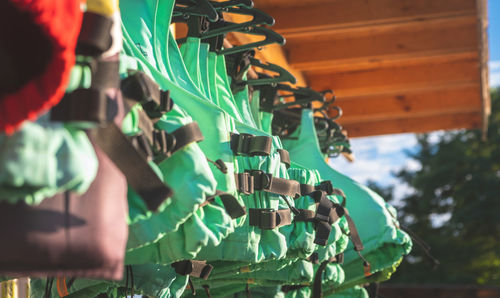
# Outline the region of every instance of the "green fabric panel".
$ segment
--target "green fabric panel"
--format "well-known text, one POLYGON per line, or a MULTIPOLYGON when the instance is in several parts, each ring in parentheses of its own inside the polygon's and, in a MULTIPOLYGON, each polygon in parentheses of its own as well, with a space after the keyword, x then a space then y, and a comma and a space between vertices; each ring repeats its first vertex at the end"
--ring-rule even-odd
POLYGON ((217 60, 217 54, 213 52, 209 52, 208 55, 207 69, 208 73, 208 81, 210 92, 211 97, 210 98, 213 103, 218 106, 219 106, 218 97, 218 93, 216 84, 217 60))
POLYGON ((240 122, 245 122, 239 111, 230 88, 229 80, 227 76, 225 60, 224 56, 221 55, 216 57, 216 83, 218 95, 218 105, 224 110, 232 117, 236 120, 240 122))
MULTIPOLYGON (((79 193, 84 193, 93 181, 97 172, 98 163, 93 148, 84 131, 75 125, 66 125, 60 122, 54 122, 50 120, 49 112, 41 116, 35 121, 25 121, 17 132, 11 135, 0 133, 0 200, 12 203, 23 201, 28 204, 39 204, 43 199, 64 191, 69 190, 79 193)), ((89 67, 76 64, 72 69, 70 76, 70 84, 67 88, 67 93, 77 88, 88 88, 90 84, 90 71, 89 67)))
MULTIPOLYGON (((243 90, 233 95, 236 104, 240 114, 244 122, 253 127, 258 128, 259 128, 256 123, 254 119, 250 105, 250 96, 247 84, 243 90)), ((244 80, 246 80, 246 73, 243 77, 244 80)), ((228 80, 231 81, 231 78, 228 77, 228 80)))
POLYGON ((254 89, 252 93, 252 99, 250 103, 250 107, 252 115, 258 129, 265 131, 269 133, 269 130, 264 130, 262 126, 261 114, 260 109, 260 90, 254 89))
MULTIPOLYGON (((292 160, 309 166, 318 169, 323 179, 331 180, 334 186, 343 190, 347 197, 347 208, 355 221, 365 248, 363 254, 371 264, 372 272, 376 272, 388 267, 387 263, 393 264, 411 250, 411 240, 405 233, 396 228, 394 220, 387 210, 384 200, 371 190, 334 170, 324 160, 320 152, 313 122, 313 114, 311 110, 303 109, 301 125, 298 140, 284 140, 284 146, 290 153, 292 160), (378 262, 378 256, 388 262, 378 262)), ((345 263, 360 262, 359 258, 352 248, 351 243, 345 254, 345 263)), ((363 270, 362 266, 357 270, 363 270)), ((345 274, 349 276, 347 269, 345 274)))
POLYGON ((234 226, 232 220, 223 208, 213 204, 210 204, 197 210, 176 231, 169 233, 156 242, 127 252, 125 262, 127 264, 135 265, 151 263, 167 265, 166 264, 186 259, 192 259, 196 257, 201 248, 208 246, 214 247, 220 245, 221 240, 234 231, 234 226))
POLYGON ((183 60, 185 66, 193 82, 200 91, 206 96, 201 80, 200 65, 201 60, 200 59, 200 39, 198 38, 187 37, 187 41, 180 46, 180 50, 183 60))
POLYGON ((203 91, 206 98, 211 98, 210 91, 209 83, 208 66, 209 44, 200 42, 199 47, 199 63, 200 85, 200 89, 203 91))
POLYGON ((270 134, 272 133, 272 123, 274 114, 267 112, 260 112, 260 114, 262 130, 270 134))

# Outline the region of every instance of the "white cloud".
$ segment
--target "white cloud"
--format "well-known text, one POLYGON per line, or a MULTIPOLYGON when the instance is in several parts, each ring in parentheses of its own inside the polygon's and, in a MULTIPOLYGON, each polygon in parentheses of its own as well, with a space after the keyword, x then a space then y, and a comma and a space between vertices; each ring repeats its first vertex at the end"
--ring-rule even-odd
POLYGON ((489 81, 490 87, 499 87, 500 85, 500 70, 498 71, 490 71, 489 77, 489 81))
POLYGON ((490 71, 493 71, 500 70, 500 61, 498 60, 496 61, 489 61, 489 67, 490 71))
POLYGON ((354 162, 350 163, 341 157, 331 160, 331 163, 334 168, 360 182, 365 183, 369 180, 373 181, 381 185, 394 185, 398 183, 397 179, 391 175, 407 165, 416 168, 416 164, 411 162, 404 152, 404 150, 413 148, 416 144, 416 140, 414 134, 398 134, 393 135, 370 137, 355 139, 351 140, 351 146, 356 158, 354 162))

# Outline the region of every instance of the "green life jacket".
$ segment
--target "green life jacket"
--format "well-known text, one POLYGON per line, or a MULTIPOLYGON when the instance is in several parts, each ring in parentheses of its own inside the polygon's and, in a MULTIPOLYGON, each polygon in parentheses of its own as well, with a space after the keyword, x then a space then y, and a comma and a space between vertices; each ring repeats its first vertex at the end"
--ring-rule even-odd
MULTIPOLYGON (((97 172, 97 158, 85 132, 76 127, 66 125, 60 122, 51 122, 49 112, 34 121, 25 121, 17 132, 11 135, 0 133, 0 200, 12 203, 23 201, 28 204, 39 204, 43 199, 68 190, 82 194, 86 191, 94 179, 97 172)), ((72 68, 70 83, 67 88, 67 93, 79 88, 88 88, 90 84, 90 67, 78 64, 72 68)))
MULTIPOLYGON (((263 259, 266 255, 275 257, 276 255, 280 256, 284 255, 284 237, 276 231, 265 231, 253 233, 257 235, 253 240, 248 240, 249 236, 248 230, 248 226, 240 231, 248 241, 251 241, 250 245, 245 244, 241 244, 241 238, 236 241, 232 241, 231 237, 227 239, 222 243, 228 248, 218 247, 219 252, 217 252, 210 246, 200 252, 198 258, 210 260, 212 255, 217 253, 222 256, 215 256, 214 259, 227 259, 231 255, 222 251, 229 250, 234 251, 234 245, 243 246, 247 251, 249 246, 252 248, 250 252, 239 256, 234 256, 238 259, 251 260, 256 259, 263 259), (268 244, 269 248, 263 249, 252 249, 259 246, 259 234, 266 234, 267 242, 273 242, 268 244), (276 247, 280 252, 276 254, 276 247), (207 254, 202 252, 207 250, 207 254), (259 251, 264 252, 259 255, 259 251)), ((201 94, 202 92, 197 89, 196 85, 187 73, 174 40, 171 37, 168 43, 168 51, 171 51, 168 57, 171 67, 174 65, 178 66, 176 78, 178 82, 182 82, 183 86, 194 94, 201 94), (186 78, 181 81, 180 78, 186 78)), ((247 200, 245 205, 249 208, 268 208, 279 209, 279 205, 286 205, 280 199, 278 195, 274 195, 266 193, 262 194, 255 193, 252 197, 256 197, 247 200)), ((248 170, 258 169, 263 168, 266 173, 274 174, 273 170, 279 162, 279 158, 271 158, 267 161, 263 158, 255 156, 251 157, 244 157, 242 156, 238 164, 248 165, 248 170)), ((207 118, 207 112, 202 113, 192 109, 193 104, 186 102, 186 110, 191 113, 193 117, 207 118)), ((238 123, 239 132, 262 134, 241 123, 238 123)), ((208 100, 205 99, 204 102, 198 102, 204 98, 199 97, 197 104, 207 104, 208 100)), ((217 110, 214 105, 212 110, 217 110)), ((218 87, 218 91, 224 90, 218 87)), ((216 117, 209 117, 212 119, 216 119, 216 117)), ((186 99, 187 95, 182 98, 186 99)), ((242 173, 241 170, 236 172, 242 173)), ((159 5, 163 5, 163 1, 159 5)), ((275 138, 272 142, 276 142, 275 138)), ((213 127, 213 124, 209 126, 213 127)), ((235 128, 233 131, 237 131, 235 128)))
MULTIPOLYGON (((330 179, 334 186, 343 190, 347 198, 347 206, 352 218, 356 221, 359 233, 364 245, 363 255, 371 266, 366 275, 372 274, 394 265, 404 255, 409 253, 412 245, 409 236, 396 227, 395 221, 386 208, 386 204, 381 197, 364 186, 337 172, 325 162, 318 146, 313 119, 313 114, 311 110, 303 109, 300 128, 294 134, 295 140, 290 139, 284 140, 284 146, 288 149, 293 160, 311 166, 319 171, 323 179, 330 179)), ((346 276, 346 282, 357 279, 361 284, 365 276, 365 271, 362 261, 350 245, 346 251, 343 266, 346 276)))

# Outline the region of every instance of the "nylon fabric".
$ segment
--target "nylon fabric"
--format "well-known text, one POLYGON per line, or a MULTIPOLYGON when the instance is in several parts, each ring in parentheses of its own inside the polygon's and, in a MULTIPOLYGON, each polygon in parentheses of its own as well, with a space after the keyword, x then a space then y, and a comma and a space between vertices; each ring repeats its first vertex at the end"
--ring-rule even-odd
MULTIPOLYGON (((323 179, 331 180, 334 186, 343 190, 347 198, 347 207, 352 217, 356 221, 359 233, 365 247, 363 254, 370 263, 372 273, 379 271, 391 266, 400 259, 402 255, 408 254, 411 249, 411 241, 408 235, 400 230, 395 226, 382 198, 364 186, 341 174, 329 166, 324 160, 319 148, 313 120, 313 114, 311 110, 304 109, 302 112, 301 125, 296 134, 297 140, 284 140, 284 146, 289 152, 292 160, 317 168, 323 179)), ((362 262, 353 248, 351 243, 345 252, 345 258, 343 267, 346 272, 346 279, 358 279, 364 276, 362 262)))

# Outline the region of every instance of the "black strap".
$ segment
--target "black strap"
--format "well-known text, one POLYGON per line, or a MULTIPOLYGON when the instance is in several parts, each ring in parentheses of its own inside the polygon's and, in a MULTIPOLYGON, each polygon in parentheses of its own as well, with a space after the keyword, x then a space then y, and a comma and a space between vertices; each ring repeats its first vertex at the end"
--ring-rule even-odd
POLYGON ((108 98, 103 90, 91 88, 87 89, 77 89, 70 93, 66 93, 61 101, 51 109, 51 121, 62 121, 66 122, 73 121, 82 121, 102 123, 110 122, 118 114, 118 106, 117 102, 108 98))
POLYGON ((158 118, 164 113, 171 111, 174 103, 170 97, 168 90, 164 91, 160 89, 157 83, 153 81, 150 77, 143 72, 139 71, 129 71, 129 76, 121 81, 121 88, 124 98, 141 104, 148 115, 152 118, 158 118))
POLYGON ((129 140, 113 122, 109 124, 98 128, 91 131, 90 134, 97 144, 110 158, 126 177, 129 184, 145 202, 149 210, 156 211, 161 204, 169 197, 173 194, 172 189, 164 184, 159 178, 139 151, 133 146, 129 140))
POLYGON ((279 152, 280 157, 280 161, 286 165, 287 169, 290 168, 291 164, 290 156, 288 151, 284 149, 277 149, 278 154, 279 152))
POLYGON ((315 216, 316 212, 311 210, 303 209, 297 209, 299 212, 300 213, 295 215, 293 220, 299 222, 315 222, 315 216))
POLYGON ((322 276, 328 264, 333 263, 343 263, 343 253, 342 253, 322 262, 321 263, 315 274, 313 283, 312 296, 314 298, 321 298, 322 296, 322 276))
POLYGON ((112 43, 111 30, 114 21, 110 18, 93 12, 88 11, 84 13, 81 27, 78 39, 76 51, 76 55, 94 56, 98 56, 108 49, 109 49, 112 43))
POLYGON ((220 198, 228 215, 233 219, 238 218, 246 214, 246 212, 245 207, 241 206, 236 198, 232 195, 228 193, 218 190, 217 189, 215 194, 207 197, 205 202, 199 205, 202 207, 214 201, 216 197, 220 198))
POLYGON ((170 133, 168 133, 164 130, 155 128, 154 123, 143 111, 138 110, 139 120, 139 128, 142 133, 132 137, 134 145, 137 145, 140 150, 146 154, 149 158, 153 158, 158 163, 169 157, 176 152, 192 143, 202 141, 204 138, 198 125, 196 122, 192 122, 181 127, 170 133))
POLYGON ((258 227, 261 229, 268 230, 287 225, 291 224, 291 214, 290 209, 284 209, 276 210, 268 208, 249 208, 249 225, 258 227))
POLYGON ((94 66, 90 67, 92 68, 91 84, 92 88, 99 89, 116 88, 117 90, 120 86, 119 67, 119 61, 108 61, 97 59, 94 66))
POLYGON ((244 194, 251 194, 255 191, 263 191, 286 196, 289 196, 293 198, 300 196, 300 185, 298 181, 275 177, 260 170, 250 170, 243 173, 235 173, 235 177, 236 187, 238 191, 244 194))
POLYGON ((198 277, 206 280, 209 276, 213 268, 212 265, 206 263, 206 261, 192 260, 185 260, 173 263, 170 265, 175 269, 176 273, 184 276, 189 275, 193 277, 198 277))
POLYGON ((230 145, 232 150, 235 155, 263 156, 267 156, 270 155, 271 151, 272 140, 271 137, 265 136, 257 136, 250 134, 243 133, 241 134, 231 133, 230 141, 230 145))
POLYGON ((310 262, 314 264, 318 264, 319 262, 319 256, 317 252, 312 253, 307 259, 310 262))
POLYGON ((328 196, 329 195, 333 194, 334 190, 334 188, 331 182, 332 181, 326 180, 317 185, 304 184, 300 184, 301 197, 309 194, 317 190, 321 190, 325 192, 328 196))

